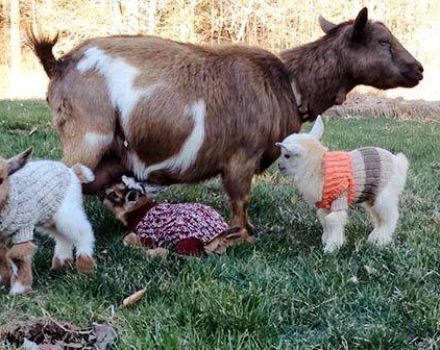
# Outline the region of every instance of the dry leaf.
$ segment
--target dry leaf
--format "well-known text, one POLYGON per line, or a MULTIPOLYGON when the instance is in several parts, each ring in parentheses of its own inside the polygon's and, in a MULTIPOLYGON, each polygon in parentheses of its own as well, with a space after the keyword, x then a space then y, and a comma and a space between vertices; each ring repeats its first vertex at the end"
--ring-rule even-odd
POLYGON ((146 292, 146 288, 143 288, 143 289, 136 292, 131 295, 123 300, 123 306, 126 307, 132 306, 134 304, 143 298, 146 292))
POLYGON ((32 136, 39 128, 38 126, 34 126, 30 131, 28 135, 28 136, 32 136))

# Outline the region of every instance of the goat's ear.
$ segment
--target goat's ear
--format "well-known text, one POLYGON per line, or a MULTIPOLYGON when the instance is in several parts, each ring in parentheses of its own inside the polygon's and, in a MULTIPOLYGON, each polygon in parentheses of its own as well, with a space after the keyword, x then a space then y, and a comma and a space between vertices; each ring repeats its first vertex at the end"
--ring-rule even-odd
POLYGON ((353 30, 351 38, 355 41, 359 40, 361 38, 365 28, 368 21, 368 10, 365 6, 358 14, 353 24, 353 30))
POLYGON ((320 15, 318 20, 319 22, 319 24, 324 33, 327 34, 333 29, 337 26, 337 25, 331 22, 326 19, 321 15, 320 15))
POLYGON ((318 116, 314 123, 314 124, 309 134, 317 140, 320 140, 323 134, 324 130, 324 125, 321 116, 318 116))
POLYGON ((11 175, 26 165, 26 164, 30 159, 32 152, 32 148, 28 148, 28 149, 21 153, 9 159, 7 162, 8 175, 11 175))

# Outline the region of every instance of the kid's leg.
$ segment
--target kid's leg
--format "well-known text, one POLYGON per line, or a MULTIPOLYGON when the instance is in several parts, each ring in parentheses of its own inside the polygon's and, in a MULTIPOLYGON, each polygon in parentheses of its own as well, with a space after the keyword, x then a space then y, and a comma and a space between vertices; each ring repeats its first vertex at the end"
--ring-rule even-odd
POLYGON ((345 239, 344 232, 344 228, 347 221, 347 212, 342 210, 340 211, 333 211, 323 217, 324 225, 327 232, 325 236, 324 248, 324 252, 329 253, 333 252, 339 249, 344 243, 345 239))
POLYGON ((32 283, 33 279, 32 272, 32 261, 37 247, 33 243, 29 241, 24 243, 16 244, 7 252, 7 259, 10 261, 12 269, 11 283, 10 294, 13 295, 24 294, 30 292, 32 289, 32 283))

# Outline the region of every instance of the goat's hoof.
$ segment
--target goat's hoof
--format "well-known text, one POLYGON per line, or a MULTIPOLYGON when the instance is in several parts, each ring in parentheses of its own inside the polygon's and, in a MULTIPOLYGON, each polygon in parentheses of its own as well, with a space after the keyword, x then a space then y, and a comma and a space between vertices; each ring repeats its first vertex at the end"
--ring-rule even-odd
POLYGON ((63 259, 54 256, 52 260, 51 270, 54 271, 64 271, 64 270, 72 268, 73 264, 74 264, 73 259, 69 258, 67 259, 63 259))
POLYGON ((248 222, 246 225, 246 229, 249 235, 255 235, 256 231, 256 229, 254 225, 248 222))
POLYGON ((94 259, 90 256, 85 256, 81 255, 79 256, 78 256, 76 261, 77 271, 80 273, 88 274, 92 274, 94 271, 95 267, 95 263, 94 259))
POLYGON ((252 244, 255 244, 256 243, 256 239, 255 236, 249 236, 249 234, 246 240, 245 239, 246 243, 252 244))
MULTIPOLYGON (((254 244, 256 241, 255 237, 250 235, 247 229, 237 227, 237 232, 234 232, 229 235, 226 236, 230 244, 230 245, 243 244, 243 243, 254 244)), ((231 231, 234 229, 232 227, 231 231)))
POLYGON ((30 286, 23 285, 23 284, 19 282, 14 282, 16 283, 13 283, 10 289, 9 294, 12 296, 20 295, 24 295, 32 293, 32 287, 30 286))

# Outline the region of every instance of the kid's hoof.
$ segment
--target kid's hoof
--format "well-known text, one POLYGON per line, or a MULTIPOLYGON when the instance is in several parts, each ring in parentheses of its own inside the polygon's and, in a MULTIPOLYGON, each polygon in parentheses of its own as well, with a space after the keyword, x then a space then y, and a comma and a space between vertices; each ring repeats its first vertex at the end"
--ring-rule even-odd
POLYGON ((165 259, 166 259, 169 254, 169 250, 164 248, 159 247, 157 248, 151 249, 147 249, 143 250, 144 254, 150 257, 159 257, 165 259))
POLYGON ((338 245, 333 243, 327 243, 326 245, 325 243, 323 250, 325 254, 329 254, 337 252, 340 248, 341 246, 338 245))
POLYGON ((88 274, 92 274, 94 271, 95 267, 95 263, 93 258, 89 256, 80 256, 82 255, 78 256, 76 261, 77 271, 80 273, 88 274))
POLYGON ((61 271, 72 268, 74 263, 73 260, 74 259, 65 259, 63 260, 57 257, 53 257, 52 261, 51 270, 56 271, 61 271))
POLYGON ((32 287, 30 286, 26 286, 22 284, 19 282, 15 282, 11 287, 9 294, 12 296, 20 295, 24 295, 32 293, 32 287))
POLYGON ((128 247, 131 246, 138 246, 138 247, 142 246, 142 245, 138 236, 133 232, 132 232, 128 234, 123 238, 123 245, 128 247))

